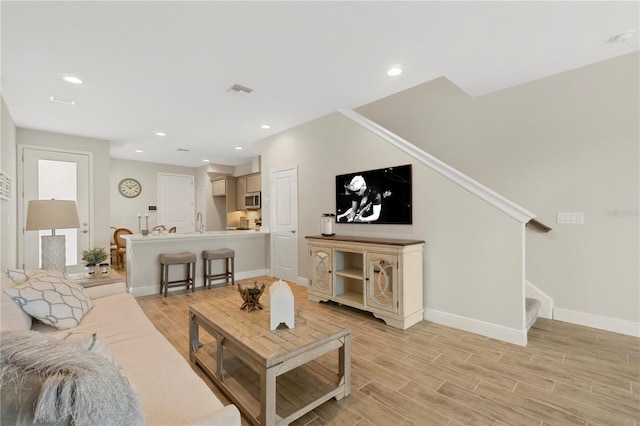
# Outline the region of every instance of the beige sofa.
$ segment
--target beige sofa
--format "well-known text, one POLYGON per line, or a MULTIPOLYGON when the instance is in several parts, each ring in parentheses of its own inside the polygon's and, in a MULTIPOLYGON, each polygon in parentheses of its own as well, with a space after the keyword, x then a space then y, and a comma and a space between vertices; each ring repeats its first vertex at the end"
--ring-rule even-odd
MULTIPOLYGON (((238 409, 233 405, 224 406, 194 371, 189 364, 157 330, 145 315, 134 298, 126 290, 125 284, 121 282, 84 289, 93 302, 93 308, 85 315, 77 326, 65 331, 90 335, 96 333, 107 345, 110 352, 138 396, 148 425, 240 425, 241 419, 238 409)), ((2 321, 0 325, 3 331, 28 328, 43 333, 61 333, 57 329, 30 319, 4 291, 0 291, 2 321)), ((3 273, 2 282, 4 288, 17 285, 3 273)))

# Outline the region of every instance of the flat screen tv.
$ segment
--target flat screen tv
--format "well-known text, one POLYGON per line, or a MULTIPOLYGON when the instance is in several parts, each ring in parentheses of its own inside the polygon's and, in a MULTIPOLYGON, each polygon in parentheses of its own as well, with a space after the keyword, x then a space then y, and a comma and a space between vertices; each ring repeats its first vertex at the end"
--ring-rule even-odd
POLYGON ((336 222, 341 223, 403 224, 412 224, 412 181, 411 164, 399 166, 351 173, 336 176, 336 222))

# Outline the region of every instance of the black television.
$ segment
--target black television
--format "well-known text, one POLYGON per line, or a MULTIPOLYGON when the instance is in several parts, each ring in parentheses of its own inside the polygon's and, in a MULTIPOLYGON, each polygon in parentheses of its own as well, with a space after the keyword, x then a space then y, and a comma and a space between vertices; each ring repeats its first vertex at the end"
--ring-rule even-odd
POLYGON ((341 223, 401 224, 412 224, 412 181, 411 164, 399 166, 351 173, 336 176, 336 222, 341 223))

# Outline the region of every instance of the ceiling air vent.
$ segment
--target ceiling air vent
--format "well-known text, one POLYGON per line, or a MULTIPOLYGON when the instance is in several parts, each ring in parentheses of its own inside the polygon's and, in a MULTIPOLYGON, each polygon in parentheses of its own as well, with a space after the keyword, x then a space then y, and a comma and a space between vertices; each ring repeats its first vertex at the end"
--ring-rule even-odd
POLYGON ((179 148, 178 147, 177 151, 182 152, 187 152, 191 151, 189 149, 179 148))
POLYGON ((235 84, 228 89, 227 88, 227 92, 231 92, 241 94, 247 94, 252 93, 253 89, 243 86, 239 84, 235 84))

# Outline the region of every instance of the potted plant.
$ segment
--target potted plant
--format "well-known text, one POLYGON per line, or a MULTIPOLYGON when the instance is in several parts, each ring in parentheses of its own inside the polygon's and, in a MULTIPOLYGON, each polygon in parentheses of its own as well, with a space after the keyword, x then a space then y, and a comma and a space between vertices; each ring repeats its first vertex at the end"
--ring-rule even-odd
POLYGON ((90 249, 82 251, 82 261, 86 263, 86 273, 87 277, 91 278, 95 276, 96 272, 96 267, 106 260, 109 256, 108 252, 104 248, 100 247, 95 247, 90 249))

